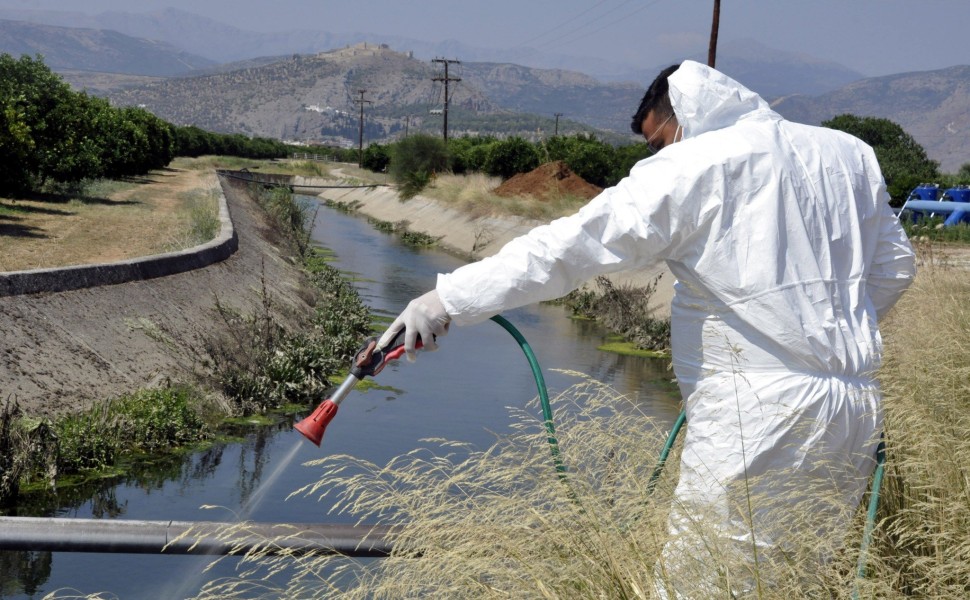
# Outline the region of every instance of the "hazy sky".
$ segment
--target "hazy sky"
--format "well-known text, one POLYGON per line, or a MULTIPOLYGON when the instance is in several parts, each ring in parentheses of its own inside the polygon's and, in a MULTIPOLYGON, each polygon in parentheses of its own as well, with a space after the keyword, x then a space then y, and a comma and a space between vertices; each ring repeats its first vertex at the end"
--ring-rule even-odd
MULTIPOLYGON (((92 14, 107 10, 147 12, 167 7, 179 8, 247 30, 264 31, 311 29, 333 32, 374 32, 430 41, 454 39, 473 46, 505 48, 525 45, 550 53, 607 58, 648 67, 706 51, 714 0, 151 0, 0 0, 2 8, 71 10, 92 14)), ((721 0, 720 42, 749 38, 774 48, 835 61, 869 76, 932 69, 970 63, 970 0, 721 0)))

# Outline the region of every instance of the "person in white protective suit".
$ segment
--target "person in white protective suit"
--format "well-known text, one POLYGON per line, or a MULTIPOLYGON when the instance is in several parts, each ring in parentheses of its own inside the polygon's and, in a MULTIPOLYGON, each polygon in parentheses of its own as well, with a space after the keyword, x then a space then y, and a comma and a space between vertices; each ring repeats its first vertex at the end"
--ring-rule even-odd
POLYGON ((676 280, 671 310, 672 365, 686 405, 687 426, 667 545, 656 571, 673 590, 697 589, 698 575, 750 581, 759 561, 784 550, 780 525, 799 516, 773 511, 772 494, 801 493, 821 483, 835 493, 816 505, 811 517, 855 510, 875 465, 874 456, 882 419, 875 373, 880 361, 881 341, 877 325, 915 276, 914 252, 889 205, 884 180, 872 149, 847 133, 785 121, 758 95, 714 69, 690 60, 662 72, 649 88, 633 121, 633 130, 645 137, 656 153, 637 163, 622 181, 598 195, 574 215, 558 219, 508 243, 495 255, 438 277, 436 289, 410 302, 379 343, 407 327, 406 348, 412 358, 417 335, 431 351, 450 325, 474 324, 509 309, 562 296, 598 275, 652 266, 664 259, 676 280), (712 553, 746 553, 749 572, 731 575, 709 566, 712 553))

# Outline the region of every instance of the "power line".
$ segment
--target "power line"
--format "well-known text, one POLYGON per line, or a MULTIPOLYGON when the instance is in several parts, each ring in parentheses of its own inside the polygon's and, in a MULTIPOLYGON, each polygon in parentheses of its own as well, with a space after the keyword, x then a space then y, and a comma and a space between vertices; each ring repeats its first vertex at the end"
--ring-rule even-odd
POLYGON ((569 18, 555 26, 526 41, 516 45, 514 48, 519 48, 533 43, 537 40, 547 35, 584 16, 606 3, 609 0, 600 0, 597 4, 569 18))
MULTIPOLYGON (((627 20, 634 15, 661 2, 663 0, 653 0, 655 1, 640 6, 631 12, 618 19, 611 21, 596 29, 578 35, 568 40, 570 42, 578 40, 599 32, 613 25, 627 20)), ((560 37, 543 44, 539 44, 539 48, 548 46, 561 39, 569 34, 583 28, 581 27, 575 29, 560 37)), ((616 8, 629 3, 625 2, 616 8)))
POLYGON ((584 22, 578 26, 565 32, 559 36, 550 40, 537 44, 538 49, 547 46, 548 46, 572 34, 590 26, 634 1, 635 0, 624 0, 624 1, 601 14, 589 20, 584 22))

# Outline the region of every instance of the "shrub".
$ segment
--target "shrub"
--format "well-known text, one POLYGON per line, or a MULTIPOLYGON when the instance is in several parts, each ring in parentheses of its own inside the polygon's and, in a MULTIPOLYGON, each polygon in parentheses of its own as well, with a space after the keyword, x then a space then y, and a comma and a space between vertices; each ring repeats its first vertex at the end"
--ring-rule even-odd
POLYGON ((587 181, 600 187, 607 187, 615 169, 615 151, 612 146, 591 138, 579 143, 569 154, 566 159, 566 163, 572 171, 587 181))
POLYGON ((533 170, 538 167, 540 163, 539 154, 535 145, 520 137, 513 137, 496 143, 489 148, 485 162, 484 169, 487 174, 507 179, 519 173, 525 173, 533 170))
POLYGON ((443 173, 447 171, 449 164, 447 149, 444 142, 439 138, 421 134, 407 137, 400 141, 393 147, 389 169, 390 174, 394 181, 399 185, 401 197, 405 199, 415 196, 439 173, 443 173))
POLYGON ((390 151, 388 146, 379 144, 371 144, 363 151, 362 167, 374 172, 384 172, 390 162, 390 151))
POLYGON ((602 322, 608 329, 621 335, 641 349, 664 352, 670 349, 670 319, 660 319, 653 316, 654 309, 651 305, 651 299, 656 290, 660 280, 659 276, 646 286, 624 285, 616 285, 606 277, 601 276, 595 280, 600 291, 583 288, 574 291, 560 300, 576 315, 585 318, 594 318, 602 322))
POLYGON ((117 434, 125 444, 146 452, 150 452, 197 442, 209 436, 208 427, 195 407, 201 404, 198 395, 188 388, 182 387, 161 389, 143 390, 117 399, 111 403, 109 410, 114 420, 117 434))
POLYGON ((120 438, 115 434, 114 423, 109 414, 107 403, 102 403, 89 411, 63 417, 54 424, 58 450, 56 462, 58 474, 75 473, 90 469, 103 469, 114 464, 122 446, 120 438))

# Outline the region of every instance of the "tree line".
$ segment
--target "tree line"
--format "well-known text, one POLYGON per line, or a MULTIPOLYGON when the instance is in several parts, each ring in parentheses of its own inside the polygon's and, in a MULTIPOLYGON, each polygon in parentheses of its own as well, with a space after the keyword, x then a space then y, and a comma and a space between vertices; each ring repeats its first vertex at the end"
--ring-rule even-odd
POLYGON ((192 126, 184 127, 172 125, 140 107, 114 107, 105 99, 74 91, 45 65, 41 57, 21 56, 18 60, 5 53, 0 55, 0 196, 42 190, 52 185, 75 184, 88 179, 133 177, 166 166, 176 156, 197 156, 205 154, 222 154, 258 158, 285 157, 289 149, 283 142, 261 138, 252 139, 240 134, 230 135, 207 132, 192 126))
MULTIPOLYGON (((286 156, 292 148, 278 140, 209 132, 194 126, 175 126, 140 107, 112 107, 107 100, 74 91, 39 58, 0 54, 0 195, 40 190, 51 184, 75 184, 87 179, 132 177, 166 166, 175 156, 230 155, 251 158, 276 158, 286 156)), ((415 194, 438 173, 481 172, 506 179, 550 161, 564 161, 573 172, 597 187, 616 185, 635 163, 651 154, 644 142, 615 146, 587 132, 532 142, 521 137, 465 136, 444 140, 419 133, 388 144, 371 143, 360 156, 357 150, 329 150, 337 159, 360 164, 376 172, 389 171, 407 196, 415 194)), ((970 183, 970 163, 963 165, 957 175, 940 174, 938 161, 929 160, 924 149, 898 125, 887 119, 841 115, 821 124, 856 136, 874 147, 895 206, 899 206, 918 183, 938 182, 945 186, 970 183)))
MULTIPOLYGON (((445 142, 439 138, 422 134, 413 135, 389 144, 370 144, 361 155, 361 166, 379 172, 387 170, 401 187, 403 196, 409 197, 419 192, 436 173, 451 172, 455 173, 480 172, 506 179, 532 170, 546 162, 562 160, 576 174, 594 185, 608 187, 617 184, 638 161, 651 155, 644 142, 616 147, 589 134, 581 133, 532 142, 519 137, 499 138, 492 136, 456 137, 445 142)), ((937 182, 945 187, 970 184, 970 163, 963 165, 956 174, 941 174, 938 161, 929 159, 924 149, 899 125, 886 118, 862 117, 846 114, 823 122, 822 126, 850 133, 872 146, 882 169, 893 206, 901 206, 913 189, 922 182, 937 182)), ((357 162, 357 153, 354 149, 341 159, 357 162)))

